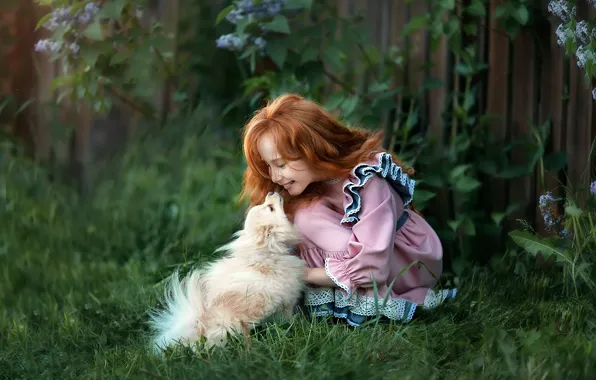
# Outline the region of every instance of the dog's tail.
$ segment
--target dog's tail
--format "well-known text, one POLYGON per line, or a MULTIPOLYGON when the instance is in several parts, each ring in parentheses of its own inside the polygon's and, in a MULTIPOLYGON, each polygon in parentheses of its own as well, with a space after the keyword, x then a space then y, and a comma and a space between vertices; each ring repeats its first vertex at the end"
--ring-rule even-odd
POLYGON ((195 270, 180 282, 178 270, 173 274, 165 289, 165 310, 150 315, 152 328, 155 332, 153 343, 153 347, 157 353, 175 343, 187 343, 191 344, 199 340, 203 333, 203 327, 200 321, 205 309, 204 302, 204 294, 202 290, 201 271, 195 270))

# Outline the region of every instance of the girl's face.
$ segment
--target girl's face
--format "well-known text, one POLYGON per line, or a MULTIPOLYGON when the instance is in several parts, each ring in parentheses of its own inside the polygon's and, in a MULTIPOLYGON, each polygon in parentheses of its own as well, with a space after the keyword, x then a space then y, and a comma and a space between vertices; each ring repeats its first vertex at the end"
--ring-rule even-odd
POLYGON ((269 135, 265 133, 258 141, 257 146, 262 159, 266 162, 269 169, 269 174, 273 182, 282 186, 286 189, 291 196, 298 196, 304 191, 309 184, 321 180, 320 176, 310 167, 307 162, 301 159, 295 161, 285 162, 278 153, 273 138, 269 135))

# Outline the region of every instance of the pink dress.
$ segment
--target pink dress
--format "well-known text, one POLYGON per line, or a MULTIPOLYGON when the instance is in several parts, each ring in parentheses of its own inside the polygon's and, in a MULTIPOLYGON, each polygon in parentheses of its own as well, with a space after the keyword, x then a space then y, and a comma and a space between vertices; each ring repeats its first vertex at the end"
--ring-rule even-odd
POLYGON ((345 181, 331 186, 328 194, 295 214, 294 224, 304 238, 296 251, 309 267, 323 268, 337 286, 332 288, 309 285, 306 290, 304 303, 309 312, 319 316, 333 315, 340 318, 345 318, 349 324, 357 326, 368 318, 379 315, 391 320, 410 321, 417 307, 431 308, 456 295, 456 289, 434 289, 442 272, 442 245, 436 233, 422 217, 406 207, 411 201, 414 193, 415 181, 409 178, 387 153, 379 153, 371 161, 358 164, 345 181))

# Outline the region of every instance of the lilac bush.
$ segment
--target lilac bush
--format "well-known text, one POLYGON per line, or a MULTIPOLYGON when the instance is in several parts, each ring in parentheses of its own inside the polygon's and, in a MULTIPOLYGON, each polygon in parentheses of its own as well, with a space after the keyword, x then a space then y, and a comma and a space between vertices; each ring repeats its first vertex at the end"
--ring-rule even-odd
POLYGON ((217 47, 235 52, 239 52, 251 47, 261 55, 265 55, 265 51, 267 44, 267 38, 268 31, 266 24, 272 22, 277 16, 282 14, 286 0, 262 0, 256 4, 253 0, 240 0, 232 3, 227 12, 225 19, 232 24, 237 25, 244 23, 256 23, 259 28, 253 28, 249 34, 242 31, 238 32, 238 27, 236 32, 223 35, 217 38, 216 43, 217 47))
POLYGON ((54 85, 59 91, 57 103, 63 99, 76 97, 87 102, 97 112, 107 111, 111 107, 113 98, 117 98, 147 116, 155 117, 153 94, 159 84, 159 76, 164 77, 173 72, 172 62, 173 54, 169 51, 173 47, 163 27, 156 20, 147 26, 142 23, 144 0, 77 1, 65 0, 34 0, 52 10, 38 21, 36 29, 43 29, 47 37, 36 42, 33 47, 35 51, 49 56, 53 60, 59 60, 67 73, 54 79, 54 85), (114 26, 108 29, 107 24, 114 26))
MULTIPOLYGON (((596 78, 596 27, 595 20, 576 20, 576 5, 577 1, 586 1, 596 8, 596 0, 551 0, 548 5, 548 11, 560 20, 560 23, 555 31, 558 44, 563 47, 568 55, 574 55, 577 59, 577 65, 586 72, 586 82, 589 83, 592 78, 596 78)), ((592 98, 596 101, 596 87, 592 91, 592 98)))
POLYGON ((52 11, 48 20, 42 26, 49 31, 55 31, 60 28, 70 30, 73 39, 70 43, 66 44, 62 41, 53 41, 50 39, 42 39, 35 44, 35 51, 40 52, 54 54, 60 53, 65 46, 67 47, 66 52, 72 53, 76 57, 80 51, 79 40, 81 37, 80 31, 82 27, 91 23, 100 10, 100 6, 95 2, 89 2, 81 9, 75 10, 70 6, 59 7, 52 11))

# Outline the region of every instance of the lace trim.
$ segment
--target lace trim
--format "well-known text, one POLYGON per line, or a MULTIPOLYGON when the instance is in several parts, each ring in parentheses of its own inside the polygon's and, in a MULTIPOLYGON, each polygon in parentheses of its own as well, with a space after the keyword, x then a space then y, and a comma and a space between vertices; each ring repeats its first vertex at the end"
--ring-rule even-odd
POLYGON ((457 289, 444 289, 436 291, 431 289, 427 294, 424 301, 423 306, 427 309, 431 309, 436 307, 443 303, 445 300, 456 297, 457 289))
POLYGON ((361 208, 361 201, 360 190, 375 173, 387 180, 391 185, 401 196, 405 207, 412 201, 416 181, 412 179, 404 172, 400 166, 394 163, 390 154, 384 152, 380 154, 378 165, 364 164, 359 164, 354 168, 353 173, 358 182, 349 182, 344 185, 343 190, 344 194, 351 198, 349 204, 345 206, 344 210, 345 214, 340 223, 345 227, 351 227, 359 221, 358 214, 361 208))
POLYGON ((326 258, 325 263, 325 271, 327 275, 331 278, 336 285, 346 292, 348 299, 351 295, 351 292, 348 286, 340 282, 339 281, 331 272, 329 265, 330 258, 326 258))
MULTIPOLYGON (((383 298, 376 300, 372 297, 359 295, 355 293, 350 297, 345 297, 343 293, 327 287, 315 288, 307 286, 304 303, 307 306, 319 306, 333 303, 336 309, 343 309, 348 308, 348 311, 361 316, 377 316, 377 311, 382 315, 393 320, 401 320, 410 321, 413 317, 416 309, 420 306, 425 309, 431 309, 446 301, 444 300, 455 298, 457 289, 429 290, 422 305, 418 305, 406 299, 394 298, 390 298, 383 306, 383 298)), ((343 312, 335 312, 331 310, 322 310, 315 313, 316 316, 324 316, 333 315, 340 318, 347 318, 347 313, 343 312)))

